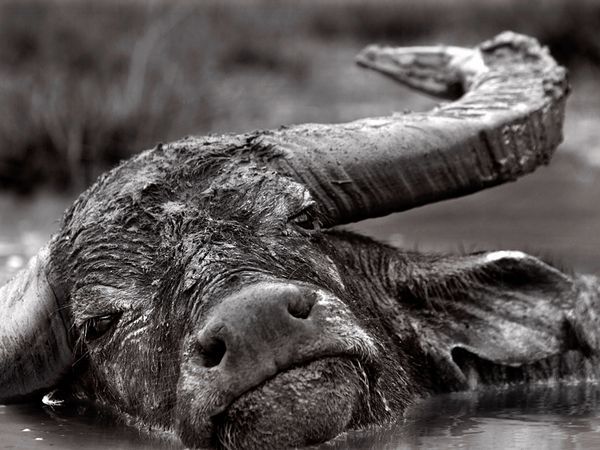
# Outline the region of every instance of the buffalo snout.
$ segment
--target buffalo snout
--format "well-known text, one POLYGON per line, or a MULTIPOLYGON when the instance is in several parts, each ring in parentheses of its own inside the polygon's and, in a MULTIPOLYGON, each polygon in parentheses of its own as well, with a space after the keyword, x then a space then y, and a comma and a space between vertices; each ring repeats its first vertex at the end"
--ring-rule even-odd
MULTIPOLYGON (((246 286, 222 299, 205 313, 197 331, 187 338, 178 390, 180 422, 184 439, 191 432, 195 441, 209 442, 215 432, 214 427, 241 399, 252 399, 254 395, 279 398, 277 391, 297 388, 299 392, 319 374, 321 385, 328 372, 343 373, 339 381, 332 381, 331 389, 314 395, 304 392, 304 402, 318 408, 320 396, 344 397, 350 415, 360 390, 354 364, 368 366, 377 356, 379 346, 371 335, 365 331, 347 306, 332 293, 311 285, 293 282, 287 281, 261 282, 246 286), (265 385, 269 394, 261 393, 265 385), (352 382, 342 381, 352 377, 352 382)), ((292 412, 281 410, 283 416, 292 412)))
POLYGON ((287 367, 295 363, 298 356, 297 349, 319 339, 321 332, 318 319, 313 318, 323 313, 322 309, 312 310, 318 298, 318 293, 307 287, 290 284, 263 284, 243 288, 235 294, 224 299, 210 315, 208 321, 198 334, 192 348, 199 365, 205 368, 220 370, 235 384, 245 384, 244 380, 249 381, 271 373, 275 370, 287 367))

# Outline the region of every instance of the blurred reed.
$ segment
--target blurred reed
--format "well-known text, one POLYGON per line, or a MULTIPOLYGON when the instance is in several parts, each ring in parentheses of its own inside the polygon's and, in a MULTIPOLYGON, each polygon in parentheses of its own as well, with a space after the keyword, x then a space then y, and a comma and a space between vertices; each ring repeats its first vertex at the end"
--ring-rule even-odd
MULTIPOLYGON (((249 90, 261 88, 261 95, 275 95, 292 90, 299 95, 311 85, 315 71, 326 58, 319 54, 336 48, 355 49, 373 41, 403 44, 444 41, 471 44, 507 28, 535 35, 551 46, 557 57, 576 70, 579 64, 600 65, 600 42, 596 37, 600 21, 600 2, 589 0, 542 0, 526 2, 495 0, 491 2, 415 0, 403 1, 301 1, 239 0, 194 2, 130 1, 81 2, 55 0, 37 1, 1 1, 0 6, 0 187, 29 192, 41 186, 78 190, 90 183, 99 173, 143 149, 187 134, 242 130, 255 123, 276 124, 281 112, 264 104, 277 103, 276 98, 247 95, 249 90)), ((331 86, 319 85, 323 95, 335 101, 336 79, 330 80, 331 86)))

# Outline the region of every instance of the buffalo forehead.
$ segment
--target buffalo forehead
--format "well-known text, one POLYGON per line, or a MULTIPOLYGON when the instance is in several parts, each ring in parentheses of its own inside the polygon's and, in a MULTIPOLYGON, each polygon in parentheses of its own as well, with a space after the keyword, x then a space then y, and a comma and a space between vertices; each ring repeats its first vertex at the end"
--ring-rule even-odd
POLYGON ((184 141, 147 151, 123 164, 106 175, 80 197, 66 217, 64 227, 74 235, 78 229, 113 224, 130 224, 135 226, 137 222, 154 222, 159 225, 173 218, 196 218, 200 215, 213 216, 218 219, 232 219, 240 221, 258 219, 264 225, 276 218, 286 217, 304 207, 310 199, 308 192, 303 186, 273 171, 247 147, 236 147, 229 145, 200 145, 196 142, 184 141))

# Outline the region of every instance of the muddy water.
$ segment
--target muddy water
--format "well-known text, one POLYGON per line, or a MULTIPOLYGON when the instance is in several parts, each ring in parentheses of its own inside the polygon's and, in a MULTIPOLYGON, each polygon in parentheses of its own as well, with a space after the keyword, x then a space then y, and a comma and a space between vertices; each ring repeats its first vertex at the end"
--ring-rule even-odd
MULTIPOLYGON (((396 245, 424 250, 453 251, 488 249, 523 249, 579 271, 600 273, 600 170, 590 165, 589 160, 574 158, 574 152, 562 151, 551 165, 520 181, 475 195, 356 225, 351 227, 396 245)), ((423 401, 411 410, 406 421, 385 429, 349 433, 321 448, 371 448, 375 449, 418 448, 535 448, 556 449, 600 447, 600 386, 583 384, 574 386, 452 394, 423 401)), ((168 442, 150 439, 146 435, 122 426, 101 424, 93 417, 31 405, 0 406, 0 449, 43 449, 116 448, 120 449, 173 448, 168 442)), ((0 197, 0 281, 19 269, 57 226, 57 221, 70 199, 47 196, 31 200, 0 197)))

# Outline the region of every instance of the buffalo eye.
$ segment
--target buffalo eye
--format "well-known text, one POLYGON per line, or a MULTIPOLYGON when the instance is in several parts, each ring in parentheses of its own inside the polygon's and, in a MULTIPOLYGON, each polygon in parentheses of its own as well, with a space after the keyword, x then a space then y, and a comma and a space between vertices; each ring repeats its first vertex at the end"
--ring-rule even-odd
POLYGON ((289 222, 293 224, 297 227, 302 229, 306 231, 319 231, 320 225, 316 212, 314 205, 310 205, 310 206, 304 209, 299 213, 289 218, 289 222))
POLYGON ((85 322, 83 332, 85 340, 89 342, 100 338, 113 328, 113 327, 118 321, 121 316, 121 313, 114 313, 112 314, 108 314, 91 318, 85 322))

